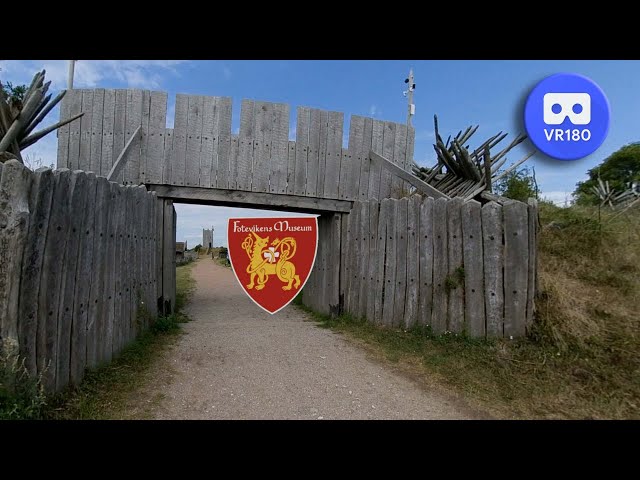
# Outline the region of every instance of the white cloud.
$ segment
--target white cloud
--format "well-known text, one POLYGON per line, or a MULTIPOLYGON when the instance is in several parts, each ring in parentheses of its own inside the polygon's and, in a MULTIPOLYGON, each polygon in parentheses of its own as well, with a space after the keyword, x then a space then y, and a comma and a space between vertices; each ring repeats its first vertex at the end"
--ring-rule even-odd
POLYGON ((369 109, 369 115, 373 117, 374 116, 380 116, 382 113, 380 109, 375 105, 371 105, 369 109))

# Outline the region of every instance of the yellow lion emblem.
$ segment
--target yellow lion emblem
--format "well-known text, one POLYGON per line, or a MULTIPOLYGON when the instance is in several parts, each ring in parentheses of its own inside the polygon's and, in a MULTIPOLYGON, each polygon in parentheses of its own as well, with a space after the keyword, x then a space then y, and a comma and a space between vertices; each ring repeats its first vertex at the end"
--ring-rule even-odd
POLYGON ((287 284, 281 288, 286 291, 292 288, 298 289, 301 282, 299 275, 296 275, 296 266, 289 260, 294 257, 297 247, 295 238, 287 237, 281 240, 276 238, 269 246, 269 237, 263 238, 252 231, 243 241, 242 246, 250 259, 250 263, 246 270, 249 275, 250 282, 246 287, 250 289, 262 290, 269 279, 269 275, 276 275, 280 281, 287 284))

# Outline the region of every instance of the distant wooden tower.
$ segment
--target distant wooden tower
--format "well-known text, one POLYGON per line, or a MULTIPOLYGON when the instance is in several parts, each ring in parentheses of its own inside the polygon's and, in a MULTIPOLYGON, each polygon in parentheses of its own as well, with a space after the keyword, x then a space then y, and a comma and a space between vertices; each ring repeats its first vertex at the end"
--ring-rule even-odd
POLYGON ((203 241, 202 246, 205 248, 213 248, 213 227, 210 229, 203 229, 203 241))

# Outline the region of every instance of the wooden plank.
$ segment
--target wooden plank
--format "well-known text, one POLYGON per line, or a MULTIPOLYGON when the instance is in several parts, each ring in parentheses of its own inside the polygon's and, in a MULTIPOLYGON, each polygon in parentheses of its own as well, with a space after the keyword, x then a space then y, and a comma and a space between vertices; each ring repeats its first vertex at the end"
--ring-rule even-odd
POLYGON ((307 174, 307 178, 305 195, 315 197, 317 196, 317 190, 319 170, 319 155, 320 135, 321 115, 322 111, 317 109, 310 109, 309 114, 309 127, 307 157, 307 166, 306 170, 307 174))
POLYGON ((335 212, 349 212, 351 208, 351 202, 338 200, 273 194, 260 192, 250 192, 229 190, 209 189, 193 187, 180 187, 169 185, 149 185, 150 189, 157 192, 158 196, 179 200, 192 200, 211 205, 246 206, 259 209, 271 209, 268 207, 285 207, 292 211, 335 212))
POLYGON ((156 192, 151 192, 154 197, 155 209, 155 228, 154 232, 155 236, 155 286, 155 290, 153 300, 155 303, 156 318, 163 315, 163 310, 161 301, 162 295, 162 241, 163 215, 163 201, 157 197, 156 192))
MULTIPOLYGON (((81 138, 81 123, 84 116, 69 123, 69 143, 68 168, 74 170, 79 168, 79 162, 81 138)), ((71 117, 82 112, 82 106, 83 90, 68 90, 65 96, 69 102, 69 117, 71 117)))
POLYGON ((358 241, 360 208, 361 204, 358 202, 354 202, 352 211, 349 215, 347 237, 347 242, 349 249, 346 259, 348 266, 348 274, 347 283, 345 291, 345 310, 352 315, 356 315, 354 302, 357 297, 356 289, 357 283, 357 262, 359 258, 359 248, 358 241))
MULTIPOLYGON (((157 233, 157 196, 155 192, 149 192, 147 200, 148 204, 149 217, 148 244, 149 245, 148 254, 149 261, 148 272, 149 285, 148 292, 148 297, 146 305, 150 316, 149 321, 152 322, 158 316, 157 303, 157 280, 158 276, 157 263, 157 245, 156 241, 157 233)), ((151 323, 147 323, 146 326, 149 327, 151 323)))
MULTIPOLYGON (((415 129, 411 126, 407 126, 407 145, 406 150, 405 163, 403 169, 408 172, 412 172, 412 167, 414 163, 415 132, 415 129)), ((412 185, 405 181, 404 184, 404 188, 408 193, 412 185)))
MULTIPOLYGON (((54 179, 52 169, 40 168, 33 175, 33 180, 29 200, 29 216, 28 233, 25 244, 21 272, 18 314, 14 317, 19 321, 18 328, 18 334, 21 355, 24 359, 24 365, 28 372, 33 375, 37 374, 36 347, 38 320, 38 302, 46 242, 49 225, 52 198, 54 186, 54 179)), ((0 258, 1 272, 12 263, 5 258, 0 258)), ((8 249, 3 246, 0 257, 4 257, 7 254, 14 255, 13 249, 8 249)), ((6 216, 6 207, 1 207, 6 216)))
POLYGON ((369 223, 367 232, 369 239, 369 250, 367 260, 367 268, 366 291, 365 295, 366 299, 365 317, 372 323, 375 317, 375 304, 378 300, 373 293, 376 291, 377 282, 378 250, 377 252, 378 236, 378 224, 380 204, 376 201, 371 201, 369 204, 369 223))
MULTIPOLYGON (((216 168, 216 184, 217 188, 235 188, 230 185, 230 167, 233 161, 234 169, 237 156, 231 156, 231 132, 232 110, 232 101, 230 97, 217 97, 217 108, 218 114, 216 142, 217 149, 214 156, 217 160, 217 164, 213 161, 216 168)), ((235 174, 232 179, 235 183, 235 174)), ((237 153, 237 141, 235 152, 237 153)), ((212 175, 212 187, 213 185, 213 173, 212 175)))
POLYGON ((171 156, 171 179, 170 184, 175 185, 185 185, 185 180, 187 137, 187 128, 189 109, 189 104, 190 96, 183 94, 177 94, 176 97, 173 136, 173 142, 172 146, 173 152, 171 156))
POLYGON ((174 133, 174 129, 166 128, 164 136, 164 150, 162 172, 162 181, 159 183, 169 184, 172 182, 173 174, 172 172, 175 155, 173 147, 174 133))
POLYGON ((72 333, 72 326, 74 314, 74 299, 76 287, 76 271, 78 263, 80 235, 83 225, 81 213, 87 202, 87 177, 84 171, 73 171, 71 178, 71 196, 66 200, 69 204, 70 224, 67 237, 65 242, 64 261, 60 279, 60 301, 58 310, 57 331, 56 380, 56 391, 60 391, 68 384, 70 376, 70 368, 72 333))
POLYGON ((126 250, 125 240, 126 234, 126 191, 130 189, 134 188, 131 184, 126 187, 118 187, 114 207, 117 215, 115 233, 115 254, 114 275, 115 279, 114 310, 114 316, 112 336, 112 354, 114 358, 118 356, 122 349, 123 343, 123 324, 127 320, 126 309, 128 303, 125 296, 126 268, 125 263, 121 261, 124 256, 130 254, 126 250))
POLYGON ((341 223, 341 214, 335 213, 330 216, 330 240, 331 244, 330 249, 331 255, 331 259, 329 263, 330 267, 330 274, 328 280, 328 299, 331 316, 336 316, 340 314, 340 263, 341 223))
POLYGON ((116 91, 112 89, 104 90, 103 102, 102 135, 102 143, 100 151, 100 167, 99 176, 106 176, 111 168, 113 160, 114 136, 115 105, 116 99, 116 91))
POLYGON ((328 112, 320 109, 319 136, 319 147, 318 145, 319 152, 318 156, 319 160, 318 167, 318 173, 316 193, 318 197, 324 197, 325 179, 327 173, 326 169, 327 151, 328 120, 328 112))
MULTIPOLYGON (((69 151, 70 129, 70 124, 66 124, 57 129, 57 163, 56 161, 57 168, 68 168, 69 164, 69 151)), ((60 122, 71 117, 70 113, 71 97, 67 91, 62 99, 60 103, 60 122)))
POLYGON ((404 318, 406 297, 407 277, 407 253, 408 243, 407 239, 408 229, 408 198, 403 198, 398 201, 395 220, 396 254, 396 262, 395 275, 393 324, 395 326, 404 326, 405 322, 404 318))
POLYGON ((340 294, 340 313, 346 312, 345 308, 347 295, 347 288, 349 275, 348 268, 348 261, 350 250, 348 242, 349 217, 349 213, 340 213, 341 220, 340 239, 340 284, 339 288, 340 294))
POLYGON ((103 117, 104 99, 105 89, 95 89, 93 92, 93 107, 91 115, 91 129, 90 138, 89 161, 89 166, 88 170, 100 175, 101 169, 101 164, 103 137, 103 117))
POLYGON ((527 332, 531 327, 534 319, 535 306, 536 286, 537 258, 537 237, 538 215, 538 204, 537 200, 533 198, 528 198, 528 252, 529 252, 527 288, 526 321, 527 332))
POLYGON ((448 305, 446 287, 446 281, 448 273, 447 218, 447 212, 448 200, 440 198, 434 202, 433 217, 434 221, 433 244, 433 256, 434 260, 433 277, 433 293, 432 316, 432 330, 434 334, 443 334, 447 329, 447 309, 448 305))
POLYGON ((164 215, 163 222, 162 243, 163 247, 163 293, 164 309, 165 315, 169 315, 173 313, 172 290, 173 275, 172 271, 175 260, 175 242, 173 222, 173 211, 174 209, 172 200, 164 200, 163 211, 164 215))
POLYGON ((349 190, 351 179, 351 174, 353 170, 353 156, 351 151, 343 148, 342 151, 340 167, 340 174, 339 197, 341 199, 353 199, 354 195, 349 190))
POLYGON ((150 91, 145 89, 142 93, 141 118, 140 149, 139 147, 140 155, 138 177, 136 184, 144 183, 147 175, 148 144, 149 140, 150 102, 150 91))
POLYGON ((217 117, 219 113, 217 107, 217 97, 205 96, 203 100, 202 127, 202 134, 200 156, 199 186, 208 188, 216 185, 216 180, 217 160, 215 157, 217 150, 217 117))
POLYGON ((17 160, 10 160, 3 164, 0 182, 0 352, 8 357, 19 354, 19 345, 20 341, 18 336, 19 324, 18 316, 20 297, 20 287, 23 255, 28 238, 30 218, 30 200, 33 176, 30 170, 17 160))
POLYGON ((149 122, 145 163, 145 169, 143 178, 145 183, 161 183, 163 178, 162 174, 164 158, 166 127, 167 99, 167 93, 152 91, 150 94, 150 107, 149 122))
POLYGON ((373 119, 365 116, 364 121, 362 147, 359 154, 361 157, 361 163, 358 198, 363 201, 366 201, 369 197, 369 187, 371 163, 369 159, 369 153, 372 147, 373 135, 373 119))
POLYGON ((417 324, 418 320, 419 296, 419 286, 420 282, 419 273, 419 228, 420 206, 423 198, 418 195, 413 195, 408 202, 407 230, 406 281, 406 289, 404 313, 404 328, 410 328, 417 324))
POLYGON ((171 209, 172 211, 172 225, 173 229, 172 236, 172 252, 173 250, 172 258, 171 279, 170 287, 171 293, 170 302, 174 309, 176 304, 176 264, 175 245, 176 241, 177 219, 177 214, 174 206, 172 205, 171 209))
POLYGON ((419 218, 419 297, 418 324, 424 326, 432 326, 433 287, 433 279, 434 257, 433 243, 434 233, 434 199, 430 197, 424 198, 420 207, 419 218))
POLYGON ((271 156, 269 180, 269 191, 272 193, 286 194, 287 190, 287 175, 289 155, 288 149, 289 127, 289 106, 286 104, 274 103, 273 106, 273 121, 271 147, 271 156))
POLYGON ((121 172, 125 172, 129 161, 132 158, 139 147, 141 131, 141 126, 138 126, 127 141, 127 142, 117 158, 114 162, 107 176, 110 181, 115 181, 121 176, 121 172))
POLYGON ((358 316, 362 318, 366 317, 367 310, 368 282, 368 266, 370 262, 369 252, 370 234, 369 230, 370 220, 370 206, 369 202, 362 202, 359 230, 360 242, 359 246, 360 252, 358 278, 358 304, 357 308, 358 316))
POLYGON ((117 294, 115 283, 116 275, 116 263, 120 261, 116 256, 117 228, 119 216, 118 205, 118 201, 120 189, 117 183, 110 182, 110 196, 108 208, 109 213, 108 224, 108 235, 106 252, 104 290, 103 297, 104 299, 102 317, 103 317, 102 331, 100 336, 101 340, 98 363, 110 362, 113 356, 115 301, 117 294))
POLYGON ((484 271, 483 266, 482 231, 481 206, 479 202, 471 200, 464 203, 462 210, 463 247, 464 255, 464 272, 465 330, 471 337, 485 337, 484 271))
MULTIPOLYGON (((369 177, 368 198, 381 200, 380 195, 380 185, 382 169, 382 165, 376 162, 372 162, 369 154, 369 159, 370 163, 369 168, 369 177)), ((372 120, 372 140, 371 151, 372 151, 381 155, 383 151, 383 144, 384 122, 377 120, 372 120)))
POLYGON ((199 186, 200 164, 200 154, 202 141, 203 121, 203 114, 204 96, 188 95, 188 102, 187 126, 186 135, 185 178, 185 186, 199 186))
POLYGON ((359 199, 359 187, 361 167, 363 162, 367 154, 363 149, 364 127, 365 120, 363 116, 352 115, 350 122, 348 149, 351 156, 350 169, 347 173, 346 183, 347 187, 345 193, 347 199, 359 199))
POLYGON ((287 173, 287 177, 286 194, 293 195, 295 191, 295 179, 296 157, 296 141, 288 141, 288 154, 287 173))
POLYGON ((392 172, 394 175, 407 181, 417 188, 417 190, 425 195, 437 198, 449 198, 449 197, 435 188, 411 174, 405 171, 384 157, 379 155, 372 151, 370 154, 371 163, 376 163, 382 166, 383 170, 392 172))
POLYGON ((504 249, 504 275, 505 309, 504 336, 507 338, 525 335, 526 325, 526 311, 529 256, 528 223, 528 205, 522 202, 514 202, 503 206, 505 244, 504 249))
POLYGON ((148 231, 147 221, 150 215, 148 210, 147 195, 147 189, 143 186, 139 186, 136 193, 139 199, 139 210, 141 217, 138 223, 138 242, 136 246, 138 267, 138 279, 135 316, 130 320, 133 325, 131 339, 134 339, 144 326, 139 317, 140 310, 147 301, 148 279, 148 274, 147 269, 149 248, 146 240, 148 231))
POLYGON ((330 311, 327 296, 328 267, 330 252, 330 234, 329 230, 330 218, 326 214, 321 217, 322 221, 322 227, 320 235, 322 245, 321 266, 318 286, 317 290, 318 292, 319 306, 318 311, 323 314, 329 314, 330 311))
POLYGON ((88 322, 88 316, 90 300, 90 293, 92 276, 94 252, 94 224, 100 221, 95 219, 97 181, 94 173, 90 172, 87 175, 85 203, 76 215, 81 218, 79 232, 80 237, 76 275, 71 335, 70 368, 69 375, 71 384, 76 385, 83 379, 86 363, 86 350, 87 340, 86 333, 88 322))
POLYGON ((229 179, 229 189, 235 189, 237 186, 237 174, 239 154, 239 137, 233 134, 231 137, 230 151, 229 160, 230 164, 229 179))
POLYGON ((241 118, 239 136, 236 187, 239 190, 251 191, 251 186, 254 156, 255 124, 255 102, 252 100, 243 99, 241 107, 241 118))
POLYGON ((125 335, 125 344, 133 335, 133 325, 136 315, 136 304, 135 271, 136 258, 138 251, 135 237, 140 221, 144 216, 136 202, 135 194, 138 187, 129 187, 123 190, 124 214, 124 227, 123 248, 126 253, 126 261, 122 267, 122 276, 123 284, 122 289, 124 297, 122 303, 120 316, 123 326, 117 330, 125 335))
MULTIPOLYGON (((383 135, 382 156, 391 162, 395 164, 394 156, 395 144, 396 124, 392 122, 384 122, 383 129, 383 135)), ((392 176, 389 169, 382 169, 381 176, 379 194, 379 198, 391 198, 391 188, 392 176)))
POLYGON ((448 201, 447 210, 448 276, 447 288, 448 294, 448 305, 447 330, 451 332, 460 333, 464 330, 464 281, 463 242, 461 208, 464 202, 459 196, 448 201))
MULTIPOLYGON (((142 125, 143 91, 135 89, 128 89, 126 95, 126 111, 125 138, 130 138, 138 127, 142 125)), ((140 158, 140 142, 133 145, 128 157, 127 163, 124 170, 124 181, 128 184, 139 184, 140 158)))
POLYGON ((296 137, 295 172, 294 195, 305 195, 307 187, 307 162, 309 139, 309 122, 310 108, 298 106, 297 111, 296 137))
POLYGON ((504 308, 503 271, 503 230, 502 226, 503 216, 503 207, 494 202, 489 202, 482 207, 482 215, 483 254, 484 272, 485 308, 486 316, 486 335, 493 337, 503 337, 504 308))
POLYGON ((397 244, 398 232, 396 228, 396 224, 398 216, 399 200, 393 200, 391 205, 389 217, 387 215, 385 270, 384 298, 382 322, 388 326, 393 325, 394 319, 396 276, 397 244))
POLYGON ((339 197, 340 175, 340 168, 342 147, 343 131, 343 123, 344 117, 343 113, 338 112, 328 111, 328 118, 326 150, 325 169, 325 176, 323 194, 323 198, 333 198, 337 199, 339 197))
POLYGON ((94 91, 89 89, 85 90, 82 90, 82 110, 84 114, 81 119, 80 151, 78 161, 78 169, 86 171, 91 170, 91 150, 92 128, 93 98, 94 91))
POLYGON ((90 298, 86 329, 86 368, 93 368, 97 367, 104 326, 102 313, 104 309, 104 286, 106 275, 107 245, 110 196, 110 186, 105 177, 98 177, 96 181, 96 194, 95 207, 92 213, 95 219, 94 232, 93 265, 90 286, 90 298))
POLYGON ((253 162, 251 190, 257 192, 269 192, 269 177, 271 158, 271 147, 273 132, 273 118, 274 104, 267 102, 255 102, 254 107, 255 122, 254 139, 254 157, 253 162))
MULTIPOLYGON (((407 127, 403 124, 396 124, 396 131, 394 145, 393 162, 405 172, 406 159, 407 137, 407 127)), ((403 183, 401 178, 396 176, 392 176, 391 189, 392 195, 396 198, 400 198, 409 192, 403 192, 403 183)))
POLYGON ((389 217, 391 214, 392 201, 388 199, 384 199, 380 204, 377 232, 376 249, 376 255, 373 260, 376 262, 375 290, 374 312, 373 322, 381 325, 383 316, 383 307, 385 284, 385 258, 387 235, 387 227, 389 224, 389 217))
MULTIPOLYGON (((109 171, 122 151, 127 140, 131 136, 126 136, 126 111, 127 91, 120 89, 115 91, 114 125, 113 130, 113 155, 110 161, 110 167, 109 171)), ((118 177, 112 180, 120 183, 124 183, 124 173, 121 173, 118 177)))

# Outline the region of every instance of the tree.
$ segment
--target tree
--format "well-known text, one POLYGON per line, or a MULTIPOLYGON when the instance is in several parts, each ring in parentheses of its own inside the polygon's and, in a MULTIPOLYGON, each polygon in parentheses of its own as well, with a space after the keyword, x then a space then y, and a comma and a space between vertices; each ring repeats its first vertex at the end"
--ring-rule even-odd
POLYGON ((19 85, 14 87, 11 82, 7 82, 4 84, 0 84, 0 87, 3 91, 5 95, 10 101, 13 104, 22 104, 27 89, 27 85, 19 85))
POLYGON ((622 147, 607 158, 599 165, 588 171, 589 179, 583 182, 578 182, 574 192, 576 199, 576 203, 584 205, 596 205, 600 202, 598 198, 594 193, 592 187, 596 186, 599 178, 603 181, 609 181, 610 188, 618 192, 622 192, 628 190, 635 183, 640 183, 640 142, 635 142, 622 147))
POLYGON ((493 186, 494 192, 504 197, 524 202, 526 203, 529 198, 538 198, 540 193, 538 189, 533 168, 524 167, 518 170, 514 170, 496 182, 493 186))
POLYGON ((200 244, 196 245, 193 249, 193 251, 198 252, 202 249, 202 245, 200 244))

